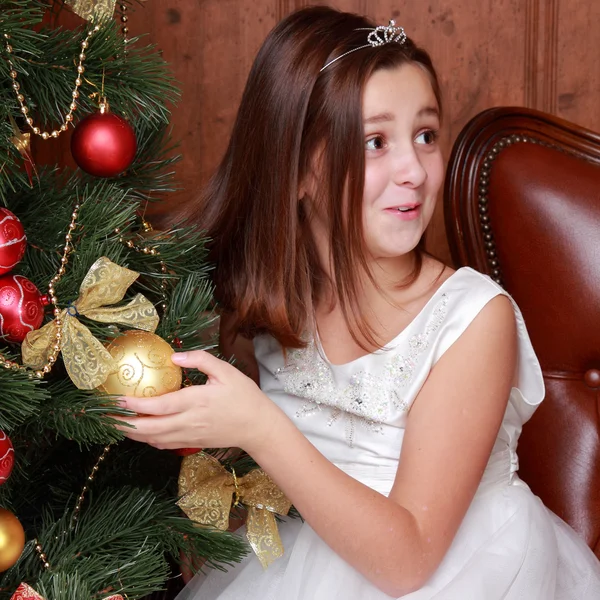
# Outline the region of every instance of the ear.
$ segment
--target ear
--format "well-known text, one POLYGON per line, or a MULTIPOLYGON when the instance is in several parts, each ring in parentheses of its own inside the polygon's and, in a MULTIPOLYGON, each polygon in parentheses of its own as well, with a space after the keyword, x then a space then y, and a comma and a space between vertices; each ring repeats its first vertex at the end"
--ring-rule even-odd
POLYGON ((312 198, 316 197, 317 182, 317 178, 313 167, 309 172, 305 174, 304 178, 302 179, 298 188, 298 198, 301 199, 306 198, 304 197, 312 198))
POLYGON ((324 144, 321 144, 310 160, 310 166, 308 171, 300 181, 298 188, 298 198, 301 199, 305 197, 312 198, 317 198, 318 182, 318 175, 321 169, 322 157, 325 149, 324 144))

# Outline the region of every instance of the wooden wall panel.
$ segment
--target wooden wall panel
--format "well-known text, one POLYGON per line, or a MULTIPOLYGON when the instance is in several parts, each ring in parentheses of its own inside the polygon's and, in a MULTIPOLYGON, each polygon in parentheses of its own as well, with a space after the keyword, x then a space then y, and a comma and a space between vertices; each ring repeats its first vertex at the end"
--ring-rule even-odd
POLYGON ((137 10, 131 18, 130 29, 135 32, 149 31, 152 39, 162 48, 165 59, 171 63, 176 77, 181 83, 183 97, 174 111, 174 138, 182 140, 183 161, 178 169, 188 193, 181 195, 181 201, 187 201, 215 168, 224 150, 252 61, 262 41, 279 17, 272 1, 240 2, 236 0, 207 0, 200 2, 185 0, 170 0, 166 2, 149 3, 144 10, 137 10))
MULTIPOLYGON (((550 112, 594 130, 600 129, 600 2, 586 0, 402 0, 333 0, 324 4, 368 15, 381 24, 394 17, 414 40, 429 51, 438 70, 443 88, 445 111, 442 142, 447 155, 456 136, 468 120, 486 108, 502 105, 522 105, 550 112)), ((166 217, 176 214, 179 207, 196 199, 198 192, 218 163, 223 153, 252 60, 264 38, 277 21, 293 10, 312 3, 305 0, 147 0, 143 7, 129 13, 131 34, 148 33, 149 40, 157 44, 181 84, 183 96, 178 106, 173 108, 174 138, 181 140, 180 152, 184 155, 177 171, 185 189, 163 208, 166 217)), ((440 203, 434 216, 429 244, 430 251, 446 260, 450 260, 440 203)))
POLYGON ((556 104, 551 111, 561 117, 600 132, 600 1, 594 0, 554 0, 558 5, 555 11, 555 28, 557 32, 554 85, 556 104))

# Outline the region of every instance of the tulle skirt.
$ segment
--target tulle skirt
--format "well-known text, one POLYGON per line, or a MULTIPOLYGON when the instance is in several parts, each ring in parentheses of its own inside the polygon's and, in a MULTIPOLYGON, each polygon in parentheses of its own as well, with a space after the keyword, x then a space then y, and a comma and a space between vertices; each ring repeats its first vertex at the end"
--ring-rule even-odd
MULTIPOLYGON (((408 600, 600 600, 600 563, 582 539, 565 523, 545 507, 523 482, 516 478, 510 485, 495 486, 476 495, 450 548, 439 568, 424 587, 401 598, 408 600)), ((178 596, 176 600, 389 600, 389 596, 380 591, 327 546, 308 524, 298 519, 286 519, 279 527, 286 554, 276 561, 265 571, 253 554, 249 555, 243 562, 226 572, 211 570, 208 575, 198 574, 178 596)))

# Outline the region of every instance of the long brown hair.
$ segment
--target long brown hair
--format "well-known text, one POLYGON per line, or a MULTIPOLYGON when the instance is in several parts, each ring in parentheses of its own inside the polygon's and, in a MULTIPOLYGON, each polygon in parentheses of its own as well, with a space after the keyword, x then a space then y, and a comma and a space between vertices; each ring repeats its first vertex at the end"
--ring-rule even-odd
MULTIPOLYGON (((362 17, 325 7, 311 7, 294 12, 279 23, 266 38, 252 66, 225 156, 201 197, 196 217, 210 237, 210 255, 215 267, 216 296, 223 309, 234 314, 234 329, 248 337, 264 332, 273 335, 284 348, 304 346, 302 335, 312 323, 315 304, 325 286, 331 286, 355 340, 357 329, 368 342, 373 339, 358 310, 358 275, 368 271, 362 229, 362 203, 365 171, 362 101, 364 86, 373 72, 410 63, 420 65, 430 76, 433 89, 441 108, 438 80, 429 56, 409 39, 403 44, 394 43, 355 51, 319 72, 331 59, 366 43, 367 29, 375 25, 362 17), (319 150, 318 198, 327 212, 333 271, 329 279, 320 265, 299 192, 319 150)), ((421 254, 418 250, 416 272, 420 270, 421 254)))

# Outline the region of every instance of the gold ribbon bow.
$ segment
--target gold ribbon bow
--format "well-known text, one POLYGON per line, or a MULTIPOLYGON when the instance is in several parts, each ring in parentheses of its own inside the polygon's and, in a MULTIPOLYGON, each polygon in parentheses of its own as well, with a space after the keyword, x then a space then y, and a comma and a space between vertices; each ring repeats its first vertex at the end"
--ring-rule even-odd
MULTIPOLYGON (((45 598, 39 594, 31 587, 25 583, 21 583, 15 592, 11 597, 11 600, 45 600, 45 598)), ((104 600, 124 600, 123 596, 119 594, 115 594, 104 598, 104 600)))
POLYGON ((23 159, 26 172, 29 180, 30 186, 33 186, 33 174, 37 175, 37 173, 31 152, 30 143, 30 133, 21 132, 13 117, 9 114, 9 122, 10 120, 13 135, 10 140, 20 153, 23 159))
POLYGON ((202 452, 185 457, 182 462, 179 478, 179 493, 181 497, 178 504, 190 519, 203 525, 208 525, 227 531, 232 500, 236 506, 241 501, 248 509, 248 516, 246 526, 248 540, 264 568, 283 555, 283 546, 278 532, 275 514, 286 515, 292 504, 262 469, 254 469, 243 477, 237 479, 236 474, 225 469, 218 460, 202 452))
POLYGON ((65 0, 65 4, 69 6, 76 14, 82 18, 86 19, 93 23, 111 18, 114 13, 116 0, 65 0))
MULTIPOLYGON (((154 332, 159 322, 159 317, 152 303, 141 294, 137 294, 127 305, 109 308, 105 306, 121 301, 130 285, 137 279, 139 273, 119 266, 105 257, 101 257, 90 268, 80 287, 80 294, 76 301, 60 314, 62 335, 59 344, 66 369, 74 384, 80 389, 94 389, 103 383, 109 375, 117 370, 117 363, 103 345, 76 317, 80 315, 104 323, 115 323, 147 331, 154 332)), ((57 341, 57 326, 54 320, 39 329, 28 333, 22 345, 23 364, 33 369, 41 369, 46 363, 52 347, 57 341)))

